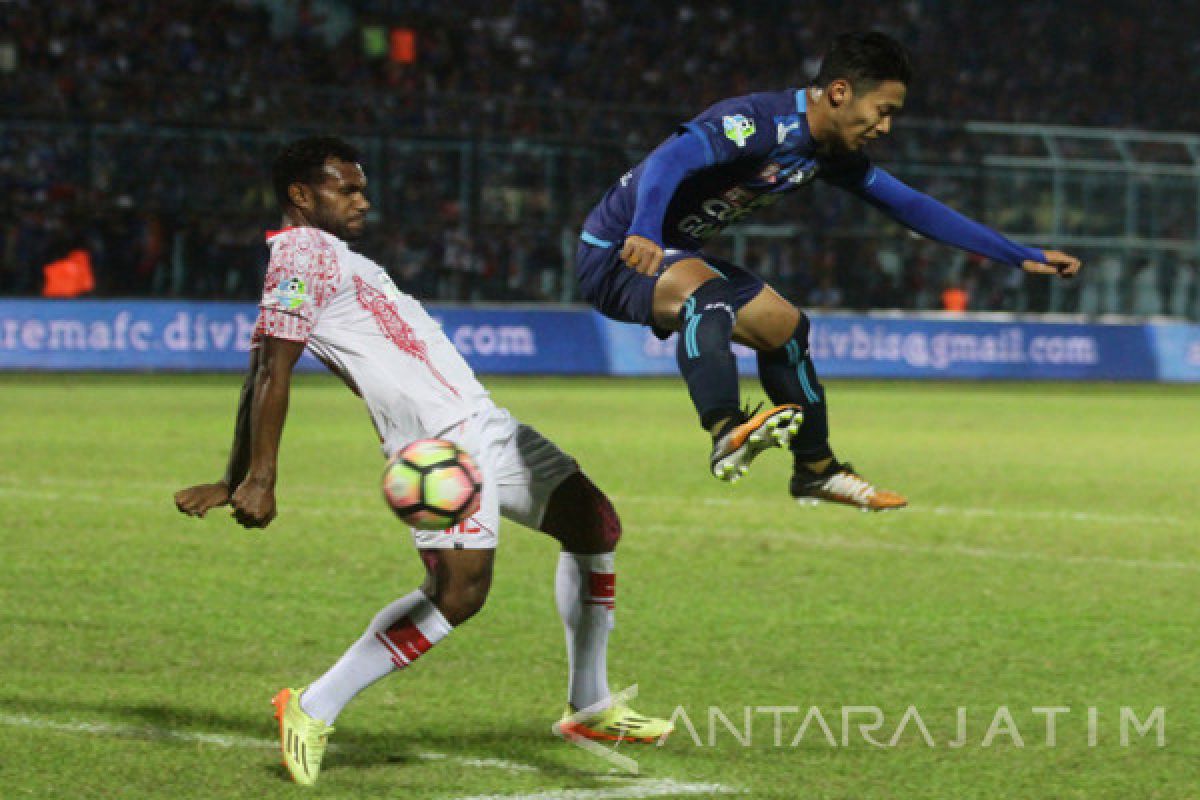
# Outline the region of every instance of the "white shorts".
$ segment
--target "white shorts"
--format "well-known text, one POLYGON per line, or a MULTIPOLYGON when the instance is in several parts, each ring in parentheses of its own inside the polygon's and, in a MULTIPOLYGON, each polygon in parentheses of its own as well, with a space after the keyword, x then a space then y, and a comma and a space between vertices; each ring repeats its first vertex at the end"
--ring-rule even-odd
POLYGON ((438 436, 457 443, 475 458, 484 479, 479 512, 453 528, 442 531, 412 530, 415 545, 421 549, 496 549, 501 516, 535 530, 540 526, 550 497, 555 489, 568 477, 579 470, 578 462, 534 429, 517 421, 507 410, 493 406, 475 414, 438 436))

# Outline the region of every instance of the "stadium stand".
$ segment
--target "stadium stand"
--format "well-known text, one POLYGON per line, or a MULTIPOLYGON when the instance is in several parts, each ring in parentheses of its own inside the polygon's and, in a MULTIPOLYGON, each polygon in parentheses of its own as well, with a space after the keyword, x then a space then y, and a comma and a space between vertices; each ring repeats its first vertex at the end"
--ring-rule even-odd
MULTIPOLYGON (((403 0, 312 1, 86 0, 64 3, 9 0, 0 11, 0 294, 36 294, 44 265, 81 246, 91 253, 100 295, 252 297, 260 265, 260 230, 273 219, 263 164, 278 142, 297 132, 331 128, 360 137, 377 188, 379 223, 365 249, 394 267, 399 283, 422 296, 451 301, 564 299, 564 238, 608 182, 677 123, 722 96, 801 83, 814 70, 823 43, 840 30, 876 26, 910 43, 918 58, 918 78, 905 116, 927 120, 986 120, 1174 130, 1200 129, 1200 109, 1179 100, 1179 76, 1200 75, 1199 6, 1186 3, 1156 4, 1065 2, 1017 5, 928 1, 783 5, 765 0, 663 4, 600 0, 566 3, 403 0), (388 34, 405 30, 408 57, 390 58, 388 34), (509 151, 488 156, 488 142, 505 142, 509 151), (530 143, 523 155, 511 158, 512 142, 530 143), (473 158, 465 190, 461 161, 473 158)), ((857 210, 805 221, 808 205, 788 203, 761 218, 767 223, 804 222, 796 237, 752 240, 743 256, 800 302, 816 306, 937 308, 946 281, 958 278, 962 261, 921 244, 895 245, 896 235, 849 225, 857 210)), ((1197 266, 1190 256, 1156 257, 1150 271, 1125 258, 1111 280, 1114 310, 1136 311, 1136 285, 1156 296, 1191 275, 1184 313, 1196 313, 1197 266)), ((972 309, 1038 308, 1050 301, 1026 293, 1016 275, 985 265, 965 288, 972 309)), ((951 125, 924 130, 920 146, 953 163, 974 164, 979 144, 951 125)), ((968 183, 927 186, 952 204, 980 212, 968 183)), ((985 213, 998 222, 1036 213, 1012 200, 985 213)), ((882 152, 913 160, 934 156, 898 142, 882 152)), ((1068 311, 1080 301, 1056 299, 1068 311)), ((1165 297, 1158 310, 1181 305, 1165 297)))

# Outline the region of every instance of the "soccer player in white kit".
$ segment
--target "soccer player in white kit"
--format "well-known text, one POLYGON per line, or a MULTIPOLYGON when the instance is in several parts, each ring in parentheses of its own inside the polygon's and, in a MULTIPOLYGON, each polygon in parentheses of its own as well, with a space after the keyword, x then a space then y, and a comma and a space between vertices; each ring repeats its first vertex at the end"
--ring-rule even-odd
POLYGON ((287 145, 273 164, 274 186, 287 228, 267 235, 271 253, 247 377, 242 390, 229 462, 223 480, 182 489, 174 497, 180 511, 193 517, 229 503, 238 522, 248 528, 266 527, 276 515, 275 489, 278 448, 286 415, 292 371, 305 346, 364 400, 387 455, 413 440, 437 436, 457 442, 475 458, 484 478, 480 511, 449 531, 412 531, 428 575, 422 586, 381 609, 358 639, 327 672, 303 689, 285 688, 274 697, 285 764, 296 783, 314 784, 335 718, 350 700, 369 685, 417 659, 482 608, 489 589, 501 516, 549 534, 563 544, 555 579, 557 606, 565 628, 569 667, 568 707, 554 729, 559 735, 653 743, 672 731, 669 721, 643 716, 612 700, 606 678, 607 640, 613 623, 615 592, 614 550, 622 530, 610 501, 557 446, 495 404, 453 345, 418 302, 396 288, 383 268, 351 250, 346 243, 362 234, 367 210, 366 181, 354 147, 334 137, 313 137, 287 145))

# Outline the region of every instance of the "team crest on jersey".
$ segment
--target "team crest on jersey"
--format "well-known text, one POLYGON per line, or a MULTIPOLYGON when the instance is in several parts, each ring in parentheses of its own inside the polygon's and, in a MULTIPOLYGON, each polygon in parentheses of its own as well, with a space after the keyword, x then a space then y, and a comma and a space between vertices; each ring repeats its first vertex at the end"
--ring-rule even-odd
POLYGON ((273 293, 278 307, 290 310, 298 309, 309 300, 306 283, 300 278, 290 278, 281 282, 275 289, 273 293))
POLYGON ((756 133, 756 127, 754 121, 740 114, 723 116, 723 127, 725 136, 736 144, 739 148, 743 148, 747 140, 756 133))

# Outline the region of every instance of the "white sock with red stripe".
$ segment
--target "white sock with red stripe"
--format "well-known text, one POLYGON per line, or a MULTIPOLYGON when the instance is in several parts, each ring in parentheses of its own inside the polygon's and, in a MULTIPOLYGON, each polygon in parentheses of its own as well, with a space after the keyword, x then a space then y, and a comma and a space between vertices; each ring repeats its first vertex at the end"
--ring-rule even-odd
POLYGON ((339 713, 359 692, 393 671, 405 667, 451 632, 452 627, 424 593, 418 590, 391 603, 377 614, 361 638, 349 648, 332 668, 308 687, 300 698, 301 707, 306 713, 332 725, 339 713))
POLYGON ((611 552, 592 555, 574 554, 562 551, 557 568, 555 590, 557 607, 564 624, 570 672, 568 700, 576 710, 607 701, 610 695, 607 679, 607 648, 609 632, 615 623, 615 554, 611 552))

